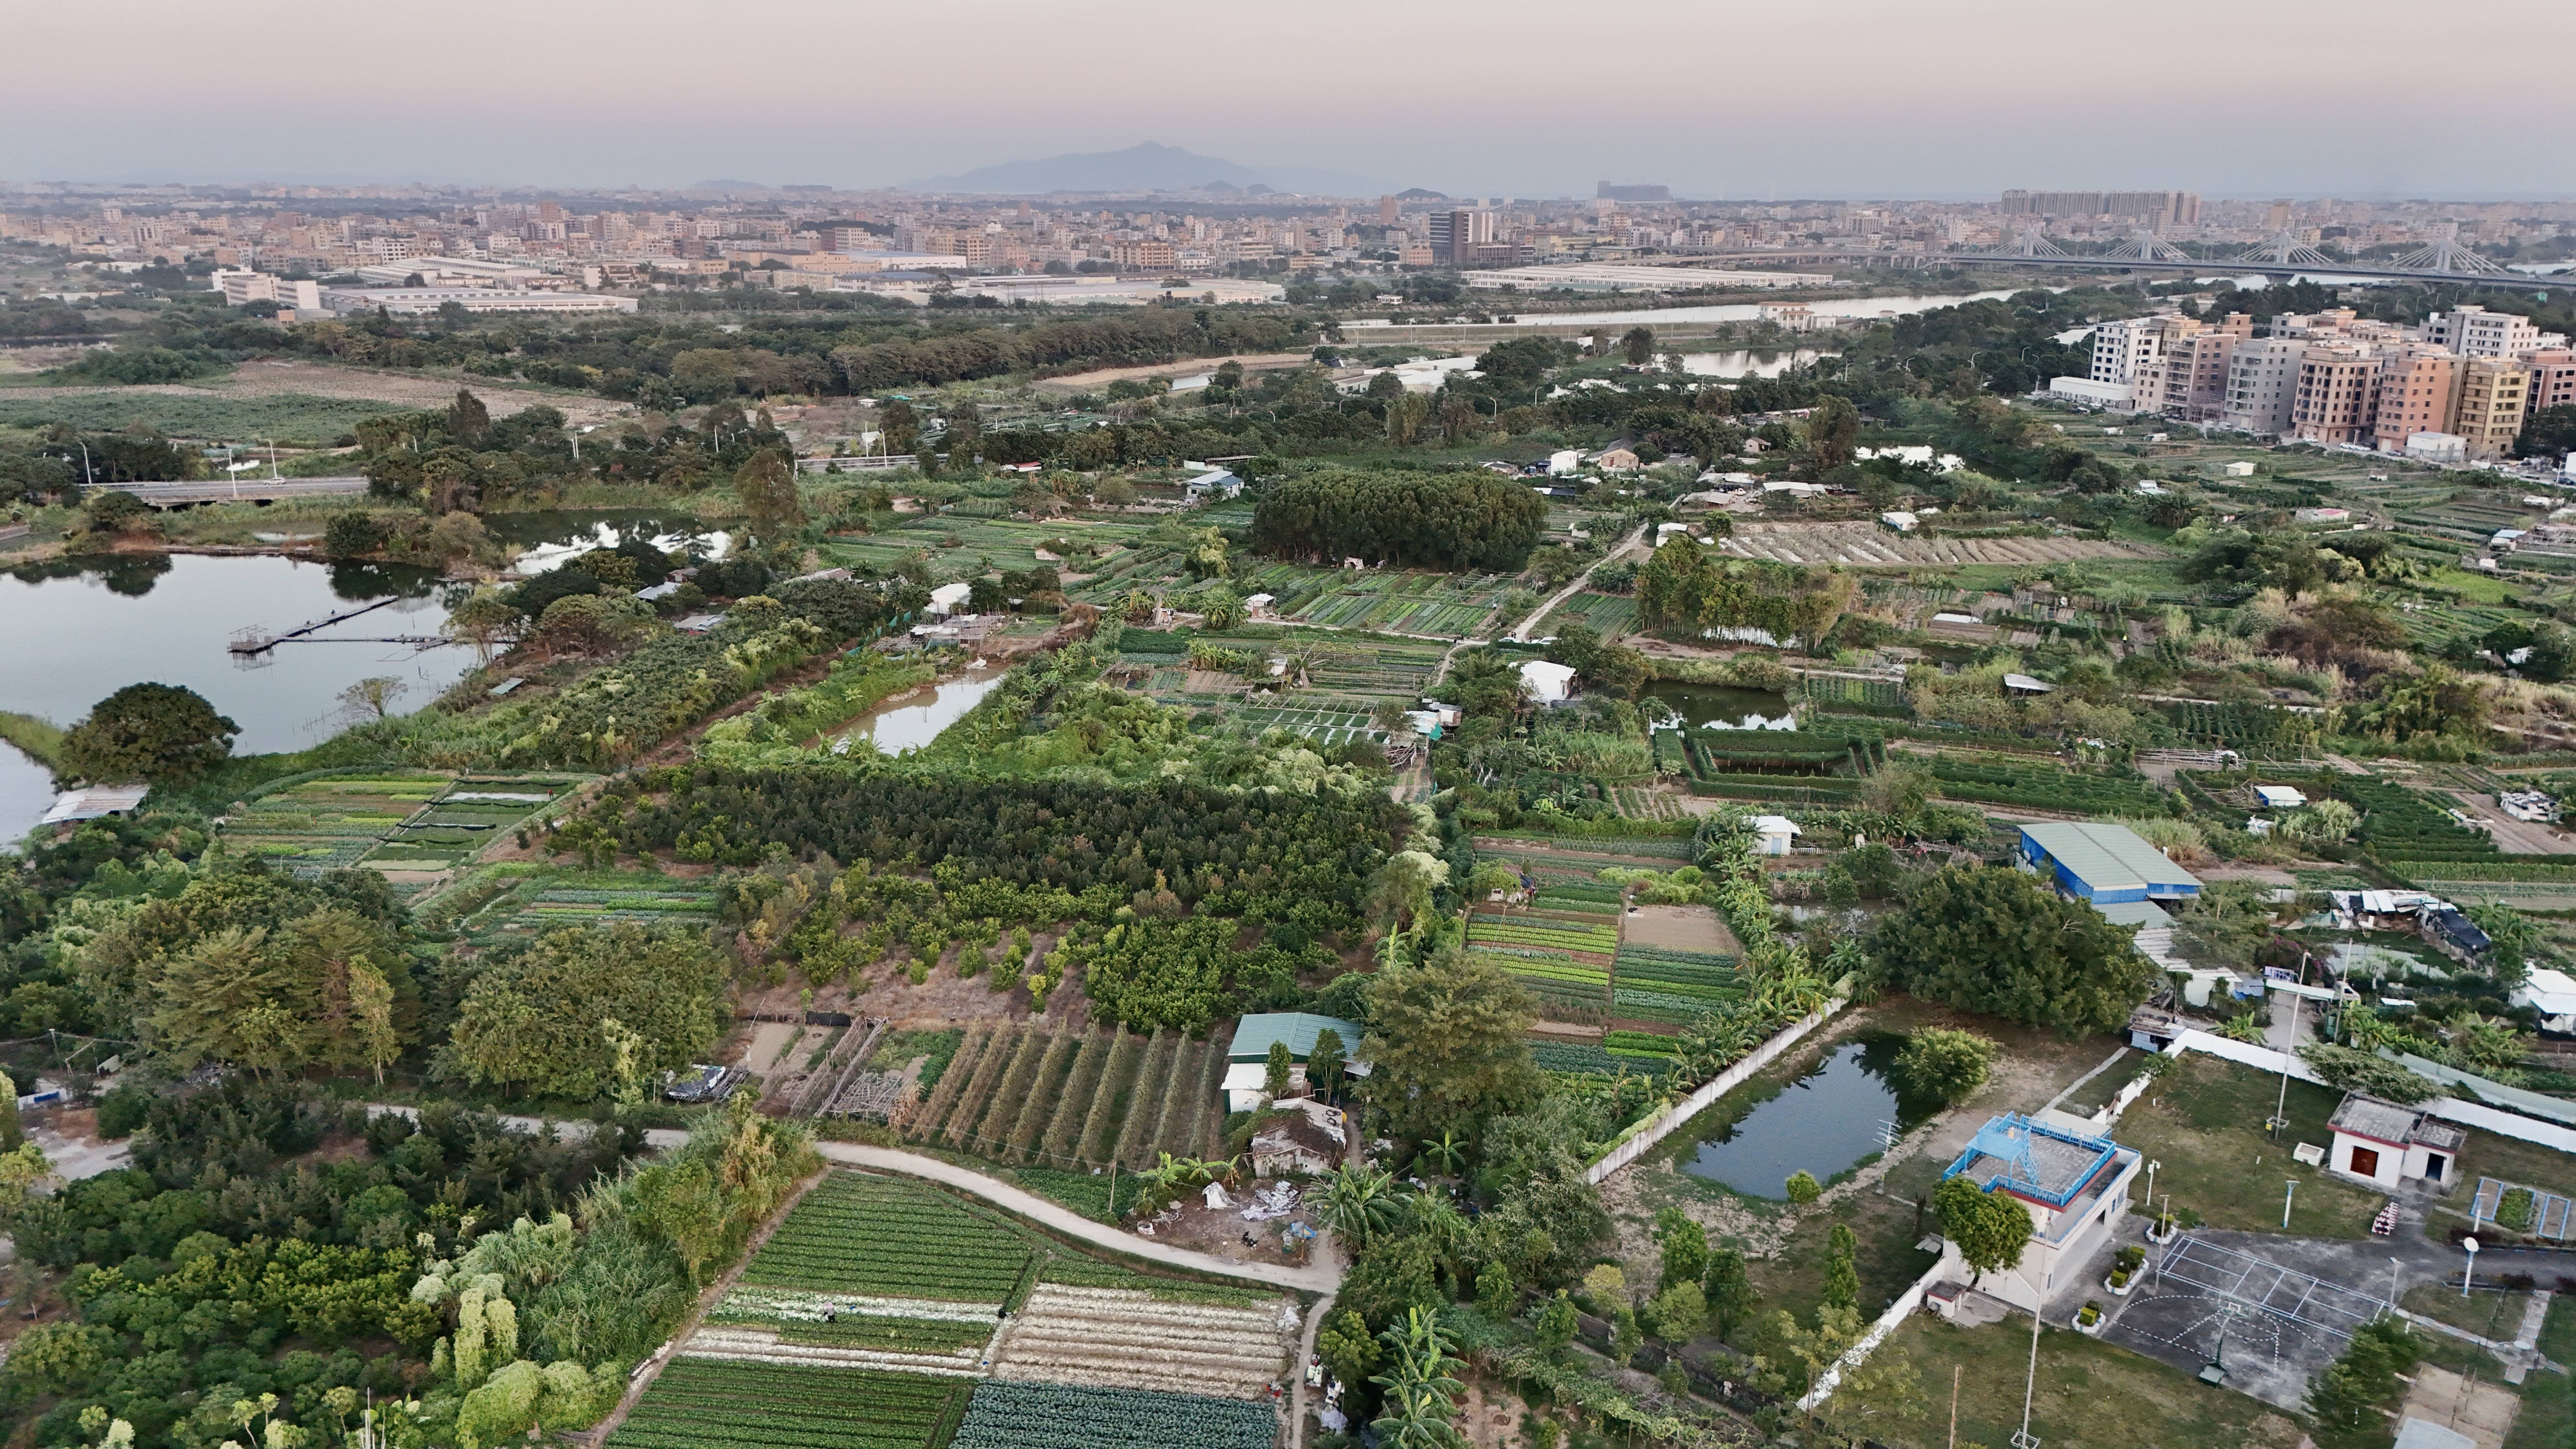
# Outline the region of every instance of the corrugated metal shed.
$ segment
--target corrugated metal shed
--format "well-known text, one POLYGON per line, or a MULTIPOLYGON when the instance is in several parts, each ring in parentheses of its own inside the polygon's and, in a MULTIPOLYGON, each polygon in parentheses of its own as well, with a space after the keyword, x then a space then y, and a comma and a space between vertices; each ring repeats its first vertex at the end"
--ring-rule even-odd
POLYGON ((1245 1015, 1238 1023, 1227 1054, 1230 1062, 1258 1062, 1266 1060, 1272 1042, 1286 1041, 1293 1060, 1302 1063, 1309 1059, 1318 1033, 1329 1028, 1339 1033, 1346 1058, 1356 1053, 1365 1031, 1354 1023, 1313 1013, 1288 1012, 1245 1015))
POLYGON ((2198 895, 2203 883, 2128 828, 2104 822, 2049 822, 2024 825, 2021 830, 2022 852, 2026 862, 2051 874, 2067 893, 2098 904, 2186 898, 2198 895))

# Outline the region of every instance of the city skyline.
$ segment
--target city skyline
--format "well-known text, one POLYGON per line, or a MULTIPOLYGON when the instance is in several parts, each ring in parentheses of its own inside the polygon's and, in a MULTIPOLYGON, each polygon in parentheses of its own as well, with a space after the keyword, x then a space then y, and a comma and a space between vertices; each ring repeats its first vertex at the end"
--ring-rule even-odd
MULTIPOLYGON (((105 7, 24 17, 15 48, 33 63, 0 106, 14 142, 3 169, 19 180, 353 184, 414 180, 510 186, 673 188, 714 177, 872 189, 1066 152, 1113 151, 1150 139, 1256 170, 1340 171, 1382 190, 1420 186, 1459 196, 1581 197, 1601 178, 1659 181, 1688 198, 1977 197, 2016 187, 2183 187, 2206 195, 2537 200, 2576 195, 2576 165, 2539 148, 2489 145, 2492 107, 2449 101, 2438 87, 2363 146, 2319 147, 2316 117, 2352 106, 2356 85, 2420 75, 2426 60, 2384 2, 2347 11, 2330 33, 2289 9, 2251 15, 2201 0, 2168 9, 2153 40, 2129 17, 1994 0, 1934 17, 1867 0, 1784 14, 1633 4, 1592 22, 1603 42, 1652 41, 1600 68, 1568 67, 1558 13, 1433 5, 1391 14, 1331 0, 1286 29, 1258 16, 1192 11, 1085 27, 1014 0, 957 11, 850 16, 796 0, 729 22, 717 33, 678 7, 559 3, 530 14, 467 6, 442 24, 269 0, 210 32, 156 0, 115 0, 105 7), (270 75, 277 39, 298 35, 351 62, 270 75), (111 99, 102 99, 94 43, 104 24, 120 35, 111 99), (870 65, 887 54, 931 57, 931 64, 870 65), (848 68, 813 71, 816 56, 849 56, 848 68)), ((2576 15, 2536 0, 2505 0, 2488 17, 2527 56, 2576 45, 2576 15)), ((2545 135, 2576 115, 2576 100, 2537 84, 2513 104, 2517 133, 2545 135)))

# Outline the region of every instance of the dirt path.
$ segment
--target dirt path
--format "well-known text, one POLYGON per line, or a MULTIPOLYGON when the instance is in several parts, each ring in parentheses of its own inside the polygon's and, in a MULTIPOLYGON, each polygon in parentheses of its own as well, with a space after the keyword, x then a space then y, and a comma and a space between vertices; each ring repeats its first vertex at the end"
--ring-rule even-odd
POLYGON ((921 1177, 972 1193, 1060 1233, 1125 1254, 1189 1270, 1254 1281, 1278 1287, 1330 1293, 1338 1290, 1343 1276, 1329 1233, 1319 1233, 1309 1265, 1243 1263, 1156 1243, 1085 1218, 1057 1204, 983 1174, 941 1160, 892 1149, 852 1143, 820 1143, 816 1145, 827 1161, 842 1165, 921 1177))
POLYGON ((1114 381, 1195 375, 1202 372, 1210 373, 1227 361, 1239 362, 1248 372, 1300 367, 1313 361, 1310 353, 1296 352, 1192 359, 1174 363, 1103 369, 1036 380, 1031 386, 1036 390, 1069 394, 1089 390, 1114 381))
POLYGON ((1516 627, 1506 632, 1509 638, 1522 638, 1550 612, 1583 588, 1598 568, 1626 554, 1640 542, 1645 532, 1646 525, 1640 526, 1540 605, 1516 627))
POLYGON ((808 1191, 831 1176, 829 1168, 808 1178, 776 1213, 754 1234, 733 1266, 702 1293, 687 1322, 675 1332, 662 1351, 646 1361, 631 1377, 629 1387, 614 1410, 588 1433, 590 1444, 602 1444, 620 1427, 635 1405, 675 1355, 676 1348, 693 1334, 709 1310, 729 1291, 754 1256, 781 1225, 808 1191))

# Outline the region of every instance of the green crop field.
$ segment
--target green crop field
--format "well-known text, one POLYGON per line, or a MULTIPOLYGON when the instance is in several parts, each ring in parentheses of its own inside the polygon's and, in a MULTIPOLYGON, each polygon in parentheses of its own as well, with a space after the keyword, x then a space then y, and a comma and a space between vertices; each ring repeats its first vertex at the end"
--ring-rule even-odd
POLYGON ((962 1418, 972 1389, 966 1381, 917 1375, 775 1363, 716 1361, 681 1358, 669 1363, 608 1442, 617 1449, 924 1449, 945 1438, 962 1418))
POLYGON ((1032 1264, 1033 1243, 1021 1230, 924 1185, 840 1172, 807 1194, 744 1268, 739 1281, 754 1286, 1000 1304, 1011 1302, 1032 1264))

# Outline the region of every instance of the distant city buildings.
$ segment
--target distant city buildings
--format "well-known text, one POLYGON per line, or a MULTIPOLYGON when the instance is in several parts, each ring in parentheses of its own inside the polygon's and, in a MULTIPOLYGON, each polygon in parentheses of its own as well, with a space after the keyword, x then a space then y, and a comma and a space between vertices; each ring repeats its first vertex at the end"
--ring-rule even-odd
POLYGON ((2576 403, 2576 349, 2522 317, 2462 304, 2412 329, 2358 316, 2352 308, 2273 316, 2265 338, 2254 338, 2249 318, 2237 313, 2215 322, 2170 313, 2106 322, 2094 329, 2088 374, 2053 380, 2051 394, 2085 405, 2122 412, 2152 413, 2259 434, 2333 445, 2352 445, 2434 461, 2486 461, 2507 455, 2529 416, 2540 407, 2576 403))

